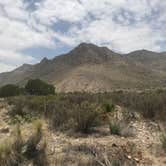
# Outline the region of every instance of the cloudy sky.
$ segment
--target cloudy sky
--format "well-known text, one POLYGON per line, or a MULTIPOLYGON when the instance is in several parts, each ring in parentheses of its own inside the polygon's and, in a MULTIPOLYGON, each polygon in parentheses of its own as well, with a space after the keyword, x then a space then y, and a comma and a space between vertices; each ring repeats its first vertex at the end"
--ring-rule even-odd
POLYGON ((13 69, 24 63, 37 63, 44 57, 52 58, 57 55, 67 52, 77 45, 82 42, 91 42, 101 46, 104 45, 115 51, 125 53, 140 49, 146 49, 156 51, 166 51, 166 0, 0 0, 0 72, 8 71, 13 69))

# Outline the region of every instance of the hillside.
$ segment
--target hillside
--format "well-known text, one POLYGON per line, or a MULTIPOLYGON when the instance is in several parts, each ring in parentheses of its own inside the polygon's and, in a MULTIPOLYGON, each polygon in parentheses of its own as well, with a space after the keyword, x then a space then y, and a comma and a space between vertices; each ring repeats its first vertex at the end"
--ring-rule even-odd
POLYGON ((99 47, 92 44, 83 43, 68 53, 63 55, 58 56, 53 59, 49 60, 45 58, 39 63, 35 65, 31 65, 25 64, 15 70, 14 71, 0 74, 0 85, 11 83, 22 85, 25 84, 28 79, 33 78, 39 78, 54 84, 58 91, 109 91, 113 89, 119 89, 138 88, 138 89, 154 87, 164 87, 166 83, 166 53, 157 53, 145 50, 141 50, 129 53, 130 54, 119 54, 112 51, 105 47, 99 47))

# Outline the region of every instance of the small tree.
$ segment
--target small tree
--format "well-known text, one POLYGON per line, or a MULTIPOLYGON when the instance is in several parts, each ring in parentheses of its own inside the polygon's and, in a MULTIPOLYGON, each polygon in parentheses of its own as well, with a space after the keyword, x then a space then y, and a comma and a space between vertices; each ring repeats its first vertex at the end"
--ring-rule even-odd
POLYGON ((8 85, 2 86, 0 89, 0 97, 8 97, 20 95, 22 91, 17 85, 9 84, 8 85))
POLYGON ((48 84, 43 81, 39 79, 33 79, 35 80, 31 79, 33 80, 29 80, 25 86, 25 90, 28 94, 33 95, 44 95, 55 94, 55 89, 53 85, 48 84))

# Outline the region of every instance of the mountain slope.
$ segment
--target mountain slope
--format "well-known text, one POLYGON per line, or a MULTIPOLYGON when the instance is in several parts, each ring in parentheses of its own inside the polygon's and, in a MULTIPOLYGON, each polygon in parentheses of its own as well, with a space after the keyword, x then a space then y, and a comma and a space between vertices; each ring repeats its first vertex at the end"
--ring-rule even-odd
POLYGON ((45 58, 39 63, 35 65, 29 65, 25 64, 14 71, 0 74, 0 86, 9 83, 13 83, 22 85, 25 84, 28 79, 33 78, 39 78, 54 84, 57 88, 57 90, 62 91, 109 91, 115 89, 137 88, 164 87, 166 84, 166 53, 157 53, 149 51, 143 50, 132 52, 128 54, 121 54, 115 53, 105 47, 99 47, 92 44, 82 43, 77 47, 67 54, 58 56, 51 60, 45 58))

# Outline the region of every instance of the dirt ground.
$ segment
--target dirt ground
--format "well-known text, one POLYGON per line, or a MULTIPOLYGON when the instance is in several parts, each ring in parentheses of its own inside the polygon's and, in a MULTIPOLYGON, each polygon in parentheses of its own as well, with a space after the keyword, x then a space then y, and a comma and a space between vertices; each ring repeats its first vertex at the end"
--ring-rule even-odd
MULTIPOLYGON (((87 165, 97 165, 106 166, 113 165, 109 160, 110 155, 112 159, 116 161, 124 160, 123 166, 124 165, 153 166, 166 166, 166 153, 162 149, 160 141, 160 137, 162 132, 161 126, 157 122, 147 121, 142 119, 138 119, 130 122, 130 127, 133 129, 134 135, 130 137, 125 137, 113 135, 109 134, 109 130, 108 126, 103 126, 96 129, 96 132, 88 135, 76 134, 68 132, 68 133, 50 130, 46 121, 44 121, 43 129, 44 133, 43 139, 45 139, 47 143, 47 150, 46 152, 49 163, 51 166, 60 165, 68 166, 87 165)), ((10 118, 7 114, 9 107, 5 104, 0 103, 0 143, 1 143, 12 135, 13 125, 9 125, 10 118)), ((25 136, 31 134, 32 124, 25 123, 21 125, 22 133, 25 136)))

